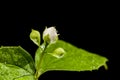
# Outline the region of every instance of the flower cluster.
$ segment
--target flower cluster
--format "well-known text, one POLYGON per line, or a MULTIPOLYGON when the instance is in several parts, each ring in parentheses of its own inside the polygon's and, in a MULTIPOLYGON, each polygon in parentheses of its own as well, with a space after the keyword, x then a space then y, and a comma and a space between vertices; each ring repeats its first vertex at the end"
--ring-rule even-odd
MULTIPOLYGON (((55 28, 56 27, 48 27, 50 28, 46 28, 43 33, 43 38, 44 42, 49 44, 54 43, 58 40, 58 36, 57 31, 55 28)), ((30 38, 36 45, 40 46, 40 40, 41 42, 40 38, 40 34, 37 30, 33 30, 32 28, 32 32, 30 34, 30 38)))

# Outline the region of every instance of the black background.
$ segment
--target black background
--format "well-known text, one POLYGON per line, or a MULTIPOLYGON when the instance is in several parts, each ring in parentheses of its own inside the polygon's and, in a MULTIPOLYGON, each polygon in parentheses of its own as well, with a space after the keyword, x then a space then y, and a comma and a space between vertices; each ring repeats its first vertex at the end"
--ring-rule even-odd
POLYGON ((50 27, 51 26, 56 26, 57 31, 58 29, 59 38, 68 42, 78 47, 95 53, 106 57, 109 59, 108 66, 109 69, 106 71, 102 66, 99 70, 95 70, 91 72, 90 71, 80 72, 59 71, 50 71, 43 74, 40 78, 40 80, 55 80, 59 79, 64 80, 70 80, 68 79, 75 80, 111 80, 114 78, 113 75, 114 72, 113 67, 113 56, 116 54, 114 53, 116 42, 116 34, 115 23, 113 14, 112 7, 108 6, 104 5, 106 4, 101 5, 95 4, 97 5, 89 5, 79 6, 77 3, 74 7, 70 5, 65 7, 57 7, 57 9, 55 4, 52 8, 50 4, 46 9, 45 6, 38 6, 34 8, 30 5, 31 7, 24 8, 19 5, 19 7, 15 8, 15 6, 11 7, 8 6, 8 7, 2 10, 1 9, 0 24, 0 45, 5 46, 16 46, 20 45, 21 46, 30 53, 33 57, 34 59, 34 53, 37 47, 38 46, 34 45, 32 41, 30 41, 29 36, 30 31, 31 33, 31 29, 35 29, 40 31, 42 35, 42 33, 45 27, 46 26, 50 27))

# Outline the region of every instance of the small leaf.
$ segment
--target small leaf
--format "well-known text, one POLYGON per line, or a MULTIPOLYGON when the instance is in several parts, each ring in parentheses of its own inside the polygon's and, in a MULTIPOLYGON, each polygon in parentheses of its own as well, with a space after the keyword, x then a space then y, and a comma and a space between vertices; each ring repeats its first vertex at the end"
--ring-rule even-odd
POLYGON ((30 34, 30 39, 38 46, 40 46, 40 35, 39 31, 32 29, 32 32, 30 34))
POLYGON ((75 71, 89 71, 99 69, 100 67, 105 65, 108 60, 107 58, 101 56, 87 51, 76 47, 68 43, 61 40, 57 41, 55 44, 51 44, 46 50, 44 54, 44 56, 41 64, 42 66, 41 68, 43 72, 41 73, 47 72, 45 71, 56 70, 60 70, 75 71), (60 48, 59 47, 63 48, 65 52, 65 53, 64 57, 60 58, 57 58, 49 54, 52 53, 56 48, 60 48))
POLYGON ((0 50, 0 80, 13 80, 19 77, 25 76, 28 75, 34 75, 35 71, 34 62, 30 54, 24 50, 24 49, 19 46, 17 47, 1 47, 0 50))

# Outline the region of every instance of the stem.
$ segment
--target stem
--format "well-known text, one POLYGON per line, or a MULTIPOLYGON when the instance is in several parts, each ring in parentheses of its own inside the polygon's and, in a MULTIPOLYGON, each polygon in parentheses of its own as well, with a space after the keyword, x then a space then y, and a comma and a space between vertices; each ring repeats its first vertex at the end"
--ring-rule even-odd
POLYGON ((39 60, 38 67, 40 68, 36 69, 35 78, 37 80, 38 80, 39 77, 42 73, 41 64, 43 60, 44 53, 48 45, 47 43, 42 43, 44 44, 39 47, 43 49, 43 50, 40 57, 40 62, 39 60))

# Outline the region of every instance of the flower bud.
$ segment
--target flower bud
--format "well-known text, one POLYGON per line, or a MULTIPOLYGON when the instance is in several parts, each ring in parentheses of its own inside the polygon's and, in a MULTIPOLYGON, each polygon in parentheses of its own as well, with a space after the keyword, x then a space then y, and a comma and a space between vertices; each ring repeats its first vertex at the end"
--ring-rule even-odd
POLYGON ((30 34, 30 39, 38 46, 40 46, 40 35, 39 31, 32 29, 31 33, 30 34))
POLYGON ((57 58, 62 58, 65 54, 66 53, 64 49, 60 47, 56 49, 53 51, 54 52, 50 54, 57 58))
POLYGON ((53 27, 49 27, 51 28, 46 28, 43 33, 43 40, 48 43, 55 43, 58 39, 58 35, 56 29, 53 27))

